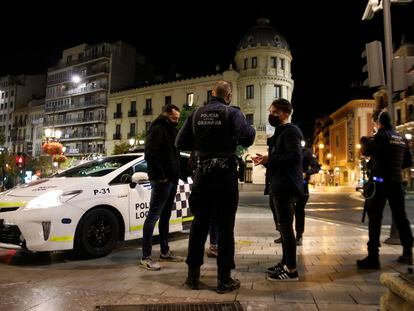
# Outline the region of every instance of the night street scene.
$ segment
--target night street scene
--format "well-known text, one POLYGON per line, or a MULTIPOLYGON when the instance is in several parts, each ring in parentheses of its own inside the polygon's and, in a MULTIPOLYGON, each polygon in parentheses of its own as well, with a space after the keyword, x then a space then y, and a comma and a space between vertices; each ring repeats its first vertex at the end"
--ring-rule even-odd
POLYGON ((2 3, 2 47, 0 51, 0 310, 106 310, 110 311, 159 310, 414 310, 413 236, 414 218, 414 77, 414 0, 304 1, 279 0, 247 2, 150 3, 75 1, 58 7, 55 3, 2 3))

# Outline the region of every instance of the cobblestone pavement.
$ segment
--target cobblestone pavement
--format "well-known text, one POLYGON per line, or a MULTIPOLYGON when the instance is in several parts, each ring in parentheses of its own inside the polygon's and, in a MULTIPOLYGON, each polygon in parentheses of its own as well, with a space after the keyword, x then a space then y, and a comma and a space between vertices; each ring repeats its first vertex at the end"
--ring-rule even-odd
MULTIPOLYGON (((278 262, 281 257, 281 246, 272 241, 277 237, 270 211, 266 209, 260 209, 243 206, 239 208, 236 224, 236 269, 233 275, 243 283, 239 290, 225 295, 218 295, 214 290, 216 283, 216 269, 215 260, 206 257, 202 270, 202 289, 197 291, 190 290, 183 286, 187 270, 185 263, 162 263, 162 271, 145 271, 136 265, 141 253, 140 242, 129 242, 120 247, 107 257, 93 260, 74 260, 69 253, 24 254, 20 252, 0 250, 0 310, 92 310, 99 305, 120 305, 154 303, 240 300, 245 310, 378 310, 380 297, 386 290, 379 282, 380 274, 384 272, 406 272, 407 266, 399 264, 395 261, 401 251, 401 246, 383 244, 380 253, 382 266, 381 270, 361 271, 356 269, 355 260, 364 257, 366 253, 367 231, 356 227, 307 218, 303 246, 298 246, 298 267, 300 280, 296 282, 270 282, 265 279, 266 268, 278 262)), ((187 251, 188 234, 180 233, 172 236, 171 247, 178 255, 185 256, 187 251)), ((159 255, 159 248, 157 243, 154 247, 154 255, 159 255)))

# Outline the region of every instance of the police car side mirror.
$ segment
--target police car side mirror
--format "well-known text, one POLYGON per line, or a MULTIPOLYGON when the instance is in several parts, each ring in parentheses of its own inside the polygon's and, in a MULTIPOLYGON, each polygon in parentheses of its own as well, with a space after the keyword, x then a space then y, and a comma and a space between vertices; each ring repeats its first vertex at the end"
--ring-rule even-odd
POLYGON ((149 182, 148 174, 143 172, 137 172, 132 175, 130 187, 133 188, 137 185, 135 184, 140 184, 149 182))

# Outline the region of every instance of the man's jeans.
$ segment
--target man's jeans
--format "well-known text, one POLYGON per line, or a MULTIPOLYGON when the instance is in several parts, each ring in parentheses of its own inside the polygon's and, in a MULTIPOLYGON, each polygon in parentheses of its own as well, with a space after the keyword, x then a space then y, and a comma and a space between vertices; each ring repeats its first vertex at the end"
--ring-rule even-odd
POLYGON ((169 222, 172 208, 177 190, 177 183, 173 183, 169 181, 165 182, 155 182, 151 181, 152 190, 151 191, 150 208, 143 227, 143 258, 150 257, 152 250, 152 238, 155 224, 159 220, 158 228, 159 228, 160 243, 161 253, 166 254, 169 250, 168 242, 169 226, 169 222))
POLYGON ((271 205, 274 209, 275 213, 275 217, 274 217, 277 222, 277 228, 280 232, 282 240, 282 249, 283 251, 282 264, 286 264, 288 268, 292 269, 296 269, 296 243, 295 236, 293 228, 293 221, 295 201, 295 197, 287 195, 275 194, 271 192, 269 196, 272 204, 271 205))

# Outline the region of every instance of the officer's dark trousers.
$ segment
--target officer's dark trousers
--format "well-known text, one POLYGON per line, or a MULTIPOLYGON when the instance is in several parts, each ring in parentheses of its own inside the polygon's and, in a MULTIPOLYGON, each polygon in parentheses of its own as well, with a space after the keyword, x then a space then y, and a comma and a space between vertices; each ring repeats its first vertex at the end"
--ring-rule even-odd
POLYGON ((297 201, 295 205, 295 225, 296 237, 302 237, 303 233, 304 233, 305 221, 305 207, 307 202, 309 198, 309 191, 308 184, 307 181, 304 185, 304 194, 299 196, 297 201))
POLYGON ((190 205, 190 209, 194 216, 190 232, 188 254, 186 261, 189 268, 199 268, 203 263, 205 242, 209 231, 209 227, 212 217, 216 218, 218 230, 218 253, 217 264, 219 273, 225 274, 230 272, 230 270, 235 268, 234 255, 234 234, 235 216, 237 209, 239 195, 238 188, 237 174, 235 170, 227 171, 219 173, 203 174, 196 169, 192 191, 189 201, 190 205))
POLYGON ((296 243, 295 236, 293 228, 293 222, 295 202, 295 197, 281 194, 277 194, 270 192, 269 196, 272 201, 272 206, 274 207, 276 216, 275 218, 277 221, 277 227, 281 235, 282 241, 282 249, 283 251, 282 264, 286 264, 288 268, 292 269, 296 269, 296 243))
POLYGON ((409 221, 405 209, 404 193, 401 182, 375 182, 376 188, 374 197, 366 202, 367 213, 369 218, 369 231, 368 252, 372 255, 378 255, 378 249, 380 246, 380 235, 383 216, 383 211, 387 200, 388 200, 392 213, 392 215, 399 233, 401 242, 404 248, 411 248, 413 245, 413 238, 409 221))

